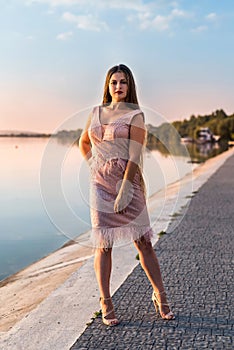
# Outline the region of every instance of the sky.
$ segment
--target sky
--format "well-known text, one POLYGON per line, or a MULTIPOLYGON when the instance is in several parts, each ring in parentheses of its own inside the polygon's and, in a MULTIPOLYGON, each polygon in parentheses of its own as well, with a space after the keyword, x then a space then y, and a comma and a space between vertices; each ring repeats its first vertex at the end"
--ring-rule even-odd
MULTIPOLYGON (((170 121, 188 118, 193 114, 198 115, 208 114, 222 107, 229 114, 234 113, 234 66, 233 62, 234 52, 234 0, 157 0, 153 1, 137 0, 0 0, 0 99, 0 130, 18 130, 42 132, 52 132, 68 118, 80 111, 101 103, 105 76, 109 68, 116 64, 123 63, 130 67, 135 77, 139 101, 141 105, 154 110, 163 115, 166 120, 170 121)), ((83 126, 85 117, 81 117, 80 126, 83 126)))

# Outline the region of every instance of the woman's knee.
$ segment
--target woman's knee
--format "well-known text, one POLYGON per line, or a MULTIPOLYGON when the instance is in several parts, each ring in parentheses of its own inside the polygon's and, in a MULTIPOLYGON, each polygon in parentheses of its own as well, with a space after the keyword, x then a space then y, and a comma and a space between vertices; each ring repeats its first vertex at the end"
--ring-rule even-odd
POLYGON ((97 255, 101 256, 99 255, 103 256, 107 256, 111 254, 112 248, 97 248, 95 249, 95 253, 96 257, 97 255))
POLYGON ((146 237, 141 237, 141 238, 135 241, 134 241, 136 248, 140 251, 150 251, 152 250, 152 246, 151 241, 150 241, 146 239, 144 238, 146 237))

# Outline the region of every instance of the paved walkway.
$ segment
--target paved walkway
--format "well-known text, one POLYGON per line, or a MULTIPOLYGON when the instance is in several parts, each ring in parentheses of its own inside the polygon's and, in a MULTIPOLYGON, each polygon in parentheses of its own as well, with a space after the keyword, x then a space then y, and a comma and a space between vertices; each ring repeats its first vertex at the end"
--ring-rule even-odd
POLYGON ((184 218, 172 232, 161 237, 155 248, 160 264, 167 292, 173 309, 177 316, 175 321, 166 322, 155 315, 153 304, 151 300, 152 289, 140 265, 138 265, 114 295, 113 300, 116 309, 116 313, 121 320, 121 324, 117 327, 109 328, 102 324, 101 317, 97 317, 86 329, 73 346, 72 350, 92 350, 110 349, 125 350, 150 349, 171 350, 178 349, 182 350, 189 349, 234 349, 234 299, 233 295, 234 287, 233 265, 234 261, 234 242, 233 238, 234 226, 234 156, 232 156, 224 164, 199 190, 192 199, 188 208, 182 209, 187 212, 184 218))

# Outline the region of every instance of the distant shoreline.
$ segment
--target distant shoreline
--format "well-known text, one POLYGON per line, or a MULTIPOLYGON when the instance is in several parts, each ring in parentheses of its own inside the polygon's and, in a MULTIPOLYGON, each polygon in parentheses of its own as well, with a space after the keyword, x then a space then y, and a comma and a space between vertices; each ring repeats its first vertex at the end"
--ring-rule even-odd
POLYGON ((76 130, 62 130, 55 133, 44 133, 25 131, 0 131, 0 137, 15 138, 48 138, 52 137, 53 138, 66 139, 74 141, 78 140, 82 132, 81 128, 76 130))
POLYGON ((37 134, 33 135, 25 134, 0 134, 0 137, 21 137, 34 138, 43 137, 45 138, 53 136, 52 134, 37 134))

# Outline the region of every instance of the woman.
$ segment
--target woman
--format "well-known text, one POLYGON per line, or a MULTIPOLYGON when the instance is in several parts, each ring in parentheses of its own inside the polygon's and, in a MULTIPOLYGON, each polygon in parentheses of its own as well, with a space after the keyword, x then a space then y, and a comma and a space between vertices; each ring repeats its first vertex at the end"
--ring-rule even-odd
POLYGON ((121 241, 133 241, 139 253, 141 264, 154 290, 152 297, 155 307, 163 319, 171 320, 175 317, 168 306, 160 271, 159 264, 151 243, 153 233, 150 224, 146 205, 144 183, 142 176, 142 152, 146 136, 143 113, 139 109, 134 79, 130 69, 126 66, 122 64, 111 68, 108 72, 106 78, 102 105, 93 109, 79 142, 80 149, 83 155, 89 163, 91 168, 91 206, 92 238, 96 247, 94 267, 100 291, 100 302, 102 310, 102 317, 103 323, 109 326, 116 326, 119 322, 115 315, 110 293, 111 257, 113 243, 121 241))

